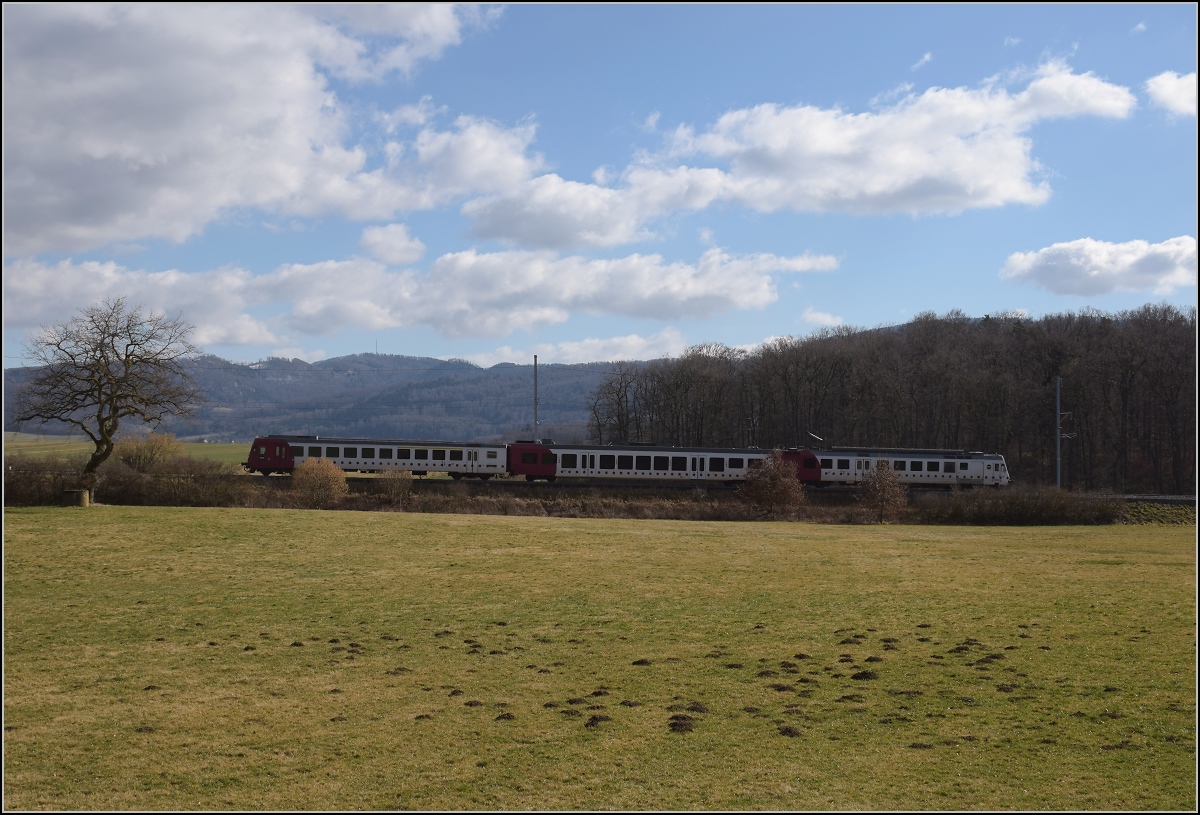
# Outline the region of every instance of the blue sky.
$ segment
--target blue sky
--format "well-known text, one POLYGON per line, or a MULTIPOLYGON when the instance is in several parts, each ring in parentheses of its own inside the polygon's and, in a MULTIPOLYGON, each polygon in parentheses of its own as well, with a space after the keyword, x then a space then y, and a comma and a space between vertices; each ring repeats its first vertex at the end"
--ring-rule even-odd
POLYGON ((313 360, 364 352, 464 358, 482 364, 654 358, 708 341, 743 347, 824 327, 899 324, 924 311, 1053 313, 1089 307, 1114 312, 1152 302, 1196 304, 1196 10, 1194 5, 996 5, 192 6, 4 5, 4 354, 6 367, 21 364, 21 345, 30 332, 105 297, 118 296, 189 320, 203 349, 239 362, 281 356, 313 360))

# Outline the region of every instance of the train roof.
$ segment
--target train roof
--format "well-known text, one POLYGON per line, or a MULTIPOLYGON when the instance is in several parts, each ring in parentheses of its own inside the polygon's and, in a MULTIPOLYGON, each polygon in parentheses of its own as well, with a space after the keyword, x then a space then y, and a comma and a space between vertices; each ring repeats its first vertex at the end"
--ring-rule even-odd
POLYGON ((958 458, 971 457, 985 457, 992 456, 1000 458, 999 454, 991 454, 980 451, 972 451, 938 448, 895 448, 873 447, 847 447, 833 446, 825 449, 812 449, 813 454, 832 453, 854 455, 877 455, 881 454, 899 456, 958 458))
POLYGON ((506 442, 485 442, 465 441, 366 438, 336 437, 327 437, 307 435, 271 434, 260 438, 278 439, 291 443, 306 444, 310 443, 335 444, 342 446, 349 444, 360 446, 435 447, 492 447, 501 448, 506 446, 506 442))
MULTIPOLYGON (((569 444, 561 443, 520 441, 515 444, 532 444, 552 450, 575 450, 602 453, 672 453, 679 454, 702 453, 736 455, 769 455, 774 448, 743 447, 738 448, 700 447, 678 447, 640 443, 631 443, 599 445, 593 444, 569 444)), ((803 452, 794 447, 784 452, 803 452)))

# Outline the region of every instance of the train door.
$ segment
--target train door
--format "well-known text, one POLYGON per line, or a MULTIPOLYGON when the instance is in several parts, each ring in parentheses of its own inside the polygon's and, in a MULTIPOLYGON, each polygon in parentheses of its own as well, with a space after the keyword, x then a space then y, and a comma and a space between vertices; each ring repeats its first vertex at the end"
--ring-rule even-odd
POLYGON ((596 475, 596 454, 585 453, 580 453, 580 467, 584 476, 588 477, 592 477, 596 475))
POLYGON ((860 458, 855 460, 854 482, 858 482, 862 481, 863 477, 868 474, 871 469, 872 461, 870 458, 860 458))
POLYGON ((464 462, 467 473, 472 474, 477 472, 480 468, 479 461, 479 450, 466 449, 465 454, 466 462, 464 462))
POLYGON ((706 460, 703 455, 698 456, 692 455, 690 461, 690 477, 693 479, 703 479, 706 477, 705 472, 705 464, 706 460))

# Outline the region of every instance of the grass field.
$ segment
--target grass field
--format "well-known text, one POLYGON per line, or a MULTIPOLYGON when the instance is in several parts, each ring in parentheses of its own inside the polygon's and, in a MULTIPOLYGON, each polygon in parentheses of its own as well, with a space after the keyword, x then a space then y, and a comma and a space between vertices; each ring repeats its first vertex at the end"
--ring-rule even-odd
MULTIPOLYGON (((6 454, 15 454, 33 456, 65 457, 72 456, 85 460, 95 447, 85 436, 57 436, 10 432, 4 432, 4 447, 6 454)), ((251 445, 248 441, 244 443, 217 443, 213 444, 197 443, 183 443, 185 455, 200 460, 237 464, 246 460, 251 445)))
POLYGON ((419 514, 110 507, 5 510, 5 806, 9 809, 481 809, 1191 809, 1195 808, 1196 564, 1194 527, 986 528, 622 521, 419 514))

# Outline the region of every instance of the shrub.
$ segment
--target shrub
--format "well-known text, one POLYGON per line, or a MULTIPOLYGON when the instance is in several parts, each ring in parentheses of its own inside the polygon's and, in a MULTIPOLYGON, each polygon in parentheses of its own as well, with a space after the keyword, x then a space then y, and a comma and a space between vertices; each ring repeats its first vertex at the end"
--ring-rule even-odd
POLYGON ((408 499, 412 492, 413 486, 413 477, 411 472, 398 470, 387 470, 375 479, 376 488, 388 504, 394 506, 402 506, 408 499))
POLYGON ((96 500, 101 503, 144 506, 248 506, 257 502, 253 499, 254 485, 251 480, 239 474, 236 466, 217 462, 180 457, 160 461, 155 466, 158 472, 149 473, 139 472, 121 460, 111 459, 103 464, 97 472, 96 500))
POLYGON ((864 505, 870 509, 873 515, 878 513, 878 523, 883 523, 886 515, 894 513, 907 505, 908 489, 885 461, 879 461, 877 467, 866 472, 862 477, 860 499, 864 505))
POLYGON ((915 505, 921 521, 932 523, 1014 525, 1111 524, 1125 516, 1125 504, 1120 496, 1109 494, 1080 494, 1049 487, 1021 486, 964 490, 941 494, 927 494, 920 497, 915 505))
POLYGON ((56 506, 63 503, 65 491, 85 488, 82 472, 87 460, 86 455, 69 458, 54 458, 32 457, 20 454, 5 456, 4 489, 4 506, 56 506))
POLYGON ((152 472, 171 460, 184 458, 184 445, 171 433, 147 433, 119 439, 114 446, 113 457, 122 462, 134 471, 140 473, 152 472))
POLYGON ((319 458, 306 460, 295 468, 292 479, 292 489, 293 497, 298 505, 306 508, 321 509, 335 508, 350 494, 344 472, 328 459, 319 458))
POLYGON ((783 451, 775 449, 761 464, 750 471, 740 491, 741 496, 764 515, 778 517, 788 517, 806 504, 806 496, 803 487, 797 478, 795 463, 785 458, 783 451))

